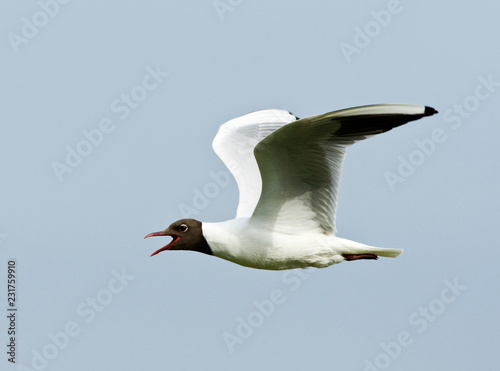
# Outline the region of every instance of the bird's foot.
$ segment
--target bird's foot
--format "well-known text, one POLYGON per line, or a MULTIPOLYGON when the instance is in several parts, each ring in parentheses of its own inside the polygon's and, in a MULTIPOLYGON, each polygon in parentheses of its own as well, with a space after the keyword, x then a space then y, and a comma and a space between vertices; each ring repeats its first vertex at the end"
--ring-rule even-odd
POLYGON ((346 261, 361 260, 365 259, 366 260, 374 260, 378 259, 378 256, 374 254, 343 254, 343 258, 344 257, 346 261))

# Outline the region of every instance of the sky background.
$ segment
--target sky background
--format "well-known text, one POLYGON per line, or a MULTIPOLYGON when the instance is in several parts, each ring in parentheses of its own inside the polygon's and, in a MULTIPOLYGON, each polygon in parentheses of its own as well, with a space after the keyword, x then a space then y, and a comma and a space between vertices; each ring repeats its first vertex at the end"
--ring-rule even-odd
POLYGON ((1 370, 423 370, 500 370, 500 287, 497 258, 500 214, 500 124, 499 4, 489 1, 244 1, 66 1, 6 1, 0 14, 1 34, 0 236, 1 370), (400 258, 344 263, 330 268, 273 272, 247 268, 213 257, 191 252, 163 253, 150 259, 149 254, 168 242, 168 238, 142 239, 146 234, 161 230, 185 215, 207 222, 233 219, 239 195, 234 181, 222 182, 228 173, 210 146, 221 123, 252 111, 270 108, 287 109, 301 118, 348 107, 378 103, 428 104, 441 112, 351 147, 344 164, 338 210, 338 236, 373 245, 406 250, 400 258), (16 364, 8 363, 7 270, 10 260, 16 260, 16 364))

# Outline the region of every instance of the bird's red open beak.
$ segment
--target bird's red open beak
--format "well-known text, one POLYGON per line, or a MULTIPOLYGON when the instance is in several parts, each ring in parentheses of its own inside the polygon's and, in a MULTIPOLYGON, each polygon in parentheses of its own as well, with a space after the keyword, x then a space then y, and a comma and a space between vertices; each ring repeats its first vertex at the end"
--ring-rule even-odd
POLYGON ((173 238, 173 240, 169 243, 163 247, 156 251, 152 254, 149 256, 151 257, 165 250, 168 250, 170 245, 179 240, 180 238, 178 235, 165 233, 164 231, 160 232, 157 232, 151 233, 145 236, 144 238, 146 238, 156 236, 169 236, 173 238))

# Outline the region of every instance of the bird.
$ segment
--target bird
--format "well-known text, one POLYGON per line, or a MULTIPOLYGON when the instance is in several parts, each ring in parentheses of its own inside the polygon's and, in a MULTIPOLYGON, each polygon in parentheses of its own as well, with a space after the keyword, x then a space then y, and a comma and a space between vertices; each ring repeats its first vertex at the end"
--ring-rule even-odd
POLYGON ((246 267, 269 270, 281 270, 312 267, 323 268, 346 261, 375 260, 379 257, 399 257, 403 249, 375 247, 336 236, 336 210, 341 172, 347 148, 355 143, 424 117, 439 113, 434 108, 422 105, 396 104, 377 104, 349 108, 300 119, 286 110, 270 109, 253 112, 228 121, 221 125, 212 143, 213 149, 232 174, 238 186, 239 198, 235 219, 219 222, 203 222, 188 218, 178 220, 162 231, 148 234, 145 238, 156 236, 168 236, 173 239, 166 245, 154 252, 151 257, 163 251, 186 250, 215 256, 246 267))

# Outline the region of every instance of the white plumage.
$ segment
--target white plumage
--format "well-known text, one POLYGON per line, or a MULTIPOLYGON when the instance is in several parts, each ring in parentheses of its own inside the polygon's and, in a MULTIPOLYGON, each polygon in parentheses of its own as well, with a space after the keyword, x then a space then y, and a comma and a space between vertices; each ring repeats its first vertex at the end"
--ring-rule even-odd
POLYGON ((288 112, 274 109, 254 112, 229 121, 222 125, 213 142, 213 149, 232 173, 239 188, 239 202, 235 219, 217 223, 203 223, 188 219, 181 220, 171 225, 167 230, 150 235, 168 235, 174 237, 174 241, 159 251, 180 249, 206 252, 241 265, 255 268, 275 270, 310 267, 324 267, 347 260, 375 259, 379 256, 398 257, 403 250, 373 247, 335 236, 335 219, 341 169, 347 148, 354 143, 417 119, 437 113, 433 108, 424 106, 388 104, 357 107, 302 119, 298 119, 288 112), (197 222, 201 224, 200 237, 180 247, 173 246, 182 242, 185 233, 190 228, 194 230, 197 222), (174 232, 182 227, 186 229, 181 232, 174 232))

